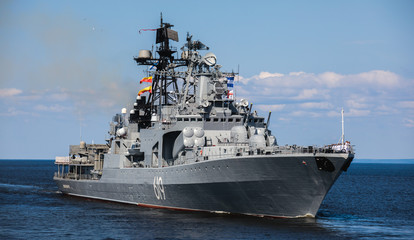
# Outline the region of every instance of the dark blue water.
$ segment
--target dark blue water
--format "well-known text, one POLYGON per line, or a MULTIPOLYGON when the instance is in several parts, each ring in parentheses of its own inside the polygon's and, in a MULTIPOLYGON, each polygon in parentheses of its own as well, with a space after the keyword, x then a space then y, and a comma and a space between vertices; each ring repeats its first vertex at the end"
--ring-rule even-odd
POLYGON ((186 212, 143 208, 132 205, 113 203, 60 195, 52 179, 55 168, 53 161, 15 161, 1 160, 0 165, 0 239, 204 239, 355 239, 414 239, 414 164, 352 164, 349 170, 339 178, 322 205, 316 219, 269 219, 244 216, 186 212))

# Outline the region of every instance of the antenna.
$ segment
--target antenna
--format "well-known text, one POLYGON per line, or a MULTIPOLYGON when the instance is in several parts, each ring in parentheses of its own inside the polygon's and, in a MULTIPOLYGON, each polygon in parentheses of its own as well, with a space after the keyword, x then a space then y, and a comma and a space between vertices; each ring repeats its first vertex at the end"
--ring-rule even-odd
POLYGON ((80 143, 82 140, 82 121, 80 121, 80 143))
POLYGON ((270 123, 271 111, 269 111, 268 117, 266 125, 266 130, 267 132, 270 123))
POLYGON ((234 84, 234 90, 233 95, 235 102, 236 100, 236 87, 239 82, 240 69, 240 65, 238 64, 237 74, 237 78, 235 82, 237 82, 237 84, 234 84))
POLYGON ((344 144, 344 111, 343 107, 341 112, 342 116, 342 131, 341 142, 343 146, 344 144))

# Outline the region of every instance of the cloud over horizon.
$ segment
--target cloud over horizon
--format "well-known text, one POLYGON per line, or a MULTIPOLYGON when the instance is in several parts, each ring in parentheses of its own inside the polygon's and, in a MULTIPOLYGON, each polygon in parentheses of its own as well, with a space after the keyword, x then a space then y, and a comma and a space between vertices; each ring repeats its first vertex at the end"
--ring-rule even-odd
MULTIPOLYGON (((1 50, 7 52, 11 49, 17 49, 22 52, 11 54, 12 58, 0 57, 0 62, 4 67, 0 75, 4 84, 0 85, 0 115, 5 116, 45 113, 58 114, 65 112, 75 113, 80 118, 86 114, 113 114, 123 107, 128 107, 141 86, 137 85, 138 78, 115 63, 111 57, 100 54, 102 50, 113 46, 101 31, 95 31, 94 21, 68 14, 44 16, 36 14, 26 14, 11 24, 14 28, 21 29, 21 35, 32 40, 29 45, 24 41, 6 41, 1 50), (23 57, 34 64, 23 65, 21 59, 23 57), (37 26, 36 31, 30 26, 37 26)), ((412 96, 414 89, 414 81, 391 71, 378 69, 369 71, 350 74, 345 74, 329 71, 318 73, 300 71, 285 73, 263 71, 250 77, 240 76, 236 87, 236 97, 249 99, 257 109, 264 112, 275 111, 283 113, 285 120, 295 116, 316 118, 327 117, 335 117, 340 115, 340 110, 343 106, 347 116, 360 117, 370 116, 401 115, 401 125, 412 126, 410 121, 414 119, 414 100, 412 96)))
POLYGON ((287 74, 279 73, 262 72, 251 77, 240 77, 239 83, 236 89, 237 98, 247 98, 251 101, 257 103, 260 110, 282 111, 288 116, 332 117, 340 115, 340 109, 344 107, 346 116, 361 117, 370 115, 375 116, 395 114, 400 114, 405 117, 405 126, 412 126, 409 120, 414 120, 414 103, 412 93, 414 90, 414 80, 405 78, 393 72, 382 70, 373 70, 371 71, 353 74, 341 74, 333 72, 326 72, 318 74, 314 73, 298 72, 292 72, 287 74), (275 108, 274 106, 284 106, 275 108))
POLYGON ((0 89, 0 98, 5 98, 14 96, 22 93, 22 90, 14 88, 3 88, 5 89, 0 89))
MULTIPOLYGON (((344 107, 346 116, 358 117, 373 116, 381 116, 395 114, 401 114, 401 124, 407 127, 413 127, 414 115, 414 101, 409 92, 414 92, 414 80, 406 79, 393 72, 379 70, 347 75, 329 72, 319 74, 300 72, 294 72, 287 74, 263 72, 249 78, 241 77, 236 86, 236 95, 237 99, 246 98, 254 103, 254 107, 263 112, 274 111, 283 113, 285 119, 292 117, 336 117, 340 115, 340 109, 344 107)), ((48 112, 57 114, 67 111, 77 114, 80 118, 87 113, 98 114, 102 113, 113 114, 132 100, 133 96, 140 86, 134 81, 121 83, 110 80, 117 75, 101 76, 91 82, 82 83, 78 81, 73 81, 77 84, 67 85, 63 88, 56 84, 48 89, 34 90, 14 88, 0 88, 0 98, 3 106, 0 110, 2 116, 12 116, 22 114, 30 114, 35 115, 40 112, 48 112), (27 103, 35 104, 33 108, 29 109, 22 107, 27 103), (95 84, 99 81, 103 84, 95 84)), ((85 77, 82 73, 78 73, 78 80, 85 77)))
MULTIPOLYGON (((107 49, 110 41, 101 30, 95 32, 95 26, 91 20, 73 15, 68 12, 64 14, 47 15, 31 13, 23 15, 10 23, 10 28, 19 29, 19 32, 14 32, 5 39, 4 44, 0 44, 0 50, 5 54, 0 56, 0 63, 3 67, 0 73, 0 116, 13 116, 27 114, 47 113, 62 114, 62 112, 74 113, 80 118, 87 114, 114 114, 133 100, 139 89, 138 76, 125 77, 124 69, 120 68, 116 60, 111 59, 111 56, 102 57, 102 50, 107 49), (30 39, 29 43, 26 39, 30 39)), ((132 62, 132 58, 125 61, 132 62)))

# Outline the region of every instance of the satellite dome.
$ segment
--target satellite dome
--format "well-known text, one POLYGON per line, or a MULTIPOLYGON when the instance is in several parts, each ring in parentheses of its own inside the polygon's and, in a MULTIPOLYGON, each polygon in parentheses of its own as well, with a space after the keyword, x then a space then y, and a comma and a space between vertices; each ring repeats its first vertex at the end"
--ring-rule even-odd
POLYGON ((210 66, 214 66, 216 64, 217 60, 217 59, 214 53, 208 52, 210 53, 208 53, 203 57, 203 61, 206 65, 210 66))

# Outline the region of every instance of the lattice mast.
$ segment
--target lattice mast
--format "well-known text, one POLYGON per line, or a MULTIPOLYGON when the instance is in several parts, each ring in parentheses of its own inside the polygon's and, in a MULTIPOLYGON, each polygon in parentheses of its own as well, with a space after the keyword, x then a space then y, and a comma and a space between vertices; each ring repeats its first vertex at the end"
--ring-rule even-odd
POLYGON ((152 72, 153 76, 152 85, 152 90, 149 95, 146 104, 145 115, 148 117, 155 113, 159 116, 161 115, 161 106, 166 105, 174 104, 178 91, 177 79, 174 75, 174 68, 178 65, 174 63, 174 53, 177 53, 176 48, 170 47, 170 39, 178 42, 178 33, 170 28, 174 26, 164 22, 161 14, 160 28, 156 29, 156 45, 157 43, 156 51, 158 54, 158 58, 141 58, 143 57, 134 58, 138 65, 156 66, 156 71, 152 72))

